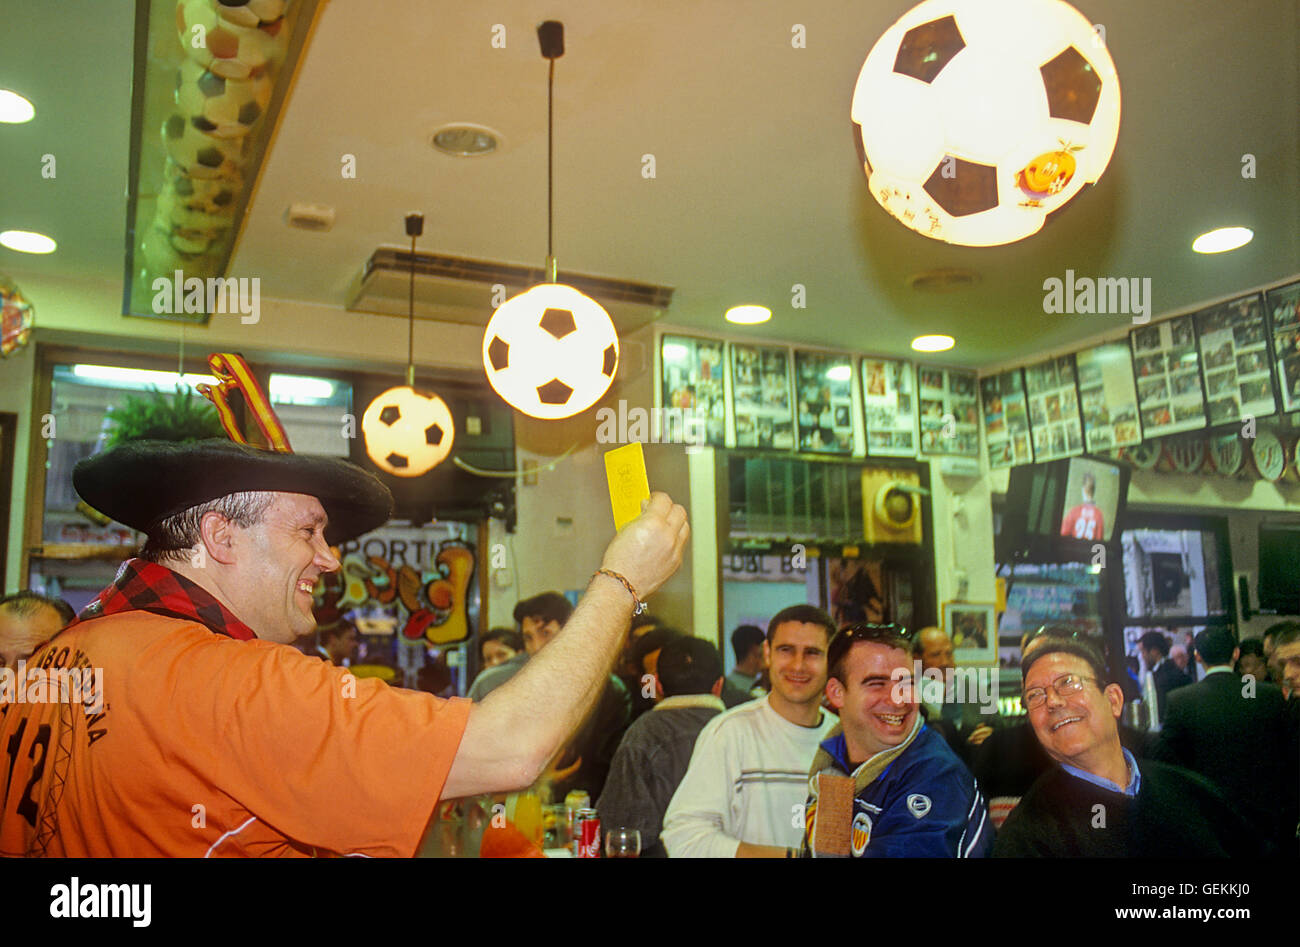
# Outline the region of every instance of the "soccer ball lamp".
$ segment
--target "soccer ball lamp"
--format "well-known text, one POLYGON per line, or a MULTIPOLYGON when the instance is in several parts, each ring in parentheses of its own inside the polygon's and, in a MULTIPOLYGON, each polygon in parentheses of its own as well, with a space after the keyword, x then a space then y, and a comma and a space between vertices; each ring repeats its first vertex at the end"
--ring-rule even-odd
POLYGON ((1050 214, 1101 177, 1113 153, 1119 129, 1120 93, 1116 69, 1099 32, 1077 10, 1061 0, 927 0, 909 11, 884 33, 867 56, 854 91, 850 116, 860 127, 869 190, 880 205, 902 223, 925 236, 959 245, 994 246, 1021 240, 1037 232, 1050 214))
POLYGON ((408 214, 405 220, 406 233, 411 237, 411 264, 408 306, 408 360, 405 385, 388 389, 371 401, 363 415, 361 427, 367 454, 378 467, 395 476, 411 478, 426 474, 449 456, 454 442, 454 422, 449 407, 440 396, 415 389, 413 364, 415 255, 416 238, 423 233, 423 217, 419 214, 408 214))
POLYGON ((416 477, 425 474, 448 457, 454 443, 454 426, 450 409, 441 397, 405 385, 386 390, 372 401, 363 415, 362 428, 367 454, 375 464, 388 473, 401 477, 416 477))
POLYGON ((483 359, 489 383, 506 402, 528 416, 548 420, 567 418, 588 409, 606 393, 615 375, 619 353, 617 333, 606 311, 591 298, 564 283, 541 283, 501 304, 488 323, 483 340, 483 359))
POLYGON ((609 314, 594 300, 574 288, 557 282, 557 267, 553 249, 553 119, 553 84, 555 60, 564 54, 563 25, 557 21, 544 21, 537 29, 543 57, 549 60, 548 91, 548 223, 547 280, 506 301, 496 309, 485 330, 482 351, 485 373, 494 390, 515 409, 536 419, 553 420, 568 418, 590 408, 606 393, 616 373, 619 351, 617 334, 609 314))

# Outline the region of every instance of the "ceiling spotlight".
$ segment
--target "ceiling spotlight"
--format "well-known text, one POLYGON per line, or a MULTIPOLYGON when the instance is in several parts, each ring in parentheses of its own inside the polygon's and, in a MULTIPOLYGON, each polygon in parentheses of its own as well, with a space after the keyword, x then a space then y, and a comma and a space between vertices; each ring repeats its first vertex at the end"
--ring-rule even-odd
POLYGON ((1206 254, 1226 252, 1236 249, 1250 242, 1253 238, 1253 231, 1243 227, 1227 227, 1210 231, 1199 236, 1193 241, 1192 248, 1195 252, 1206 254))
POLYGON ((913 350, 921 352, 939 352, 948 350, 954 347, 955 341, 952 336, 936 334, 918 336, 912 341, 911 346, 913 350))
POLYGON ((731 307, 724 313, 724 318, 731 323, 743 325, 750 325, 763 323, 771 319, 772 313, 770 309, 764 306, 747 304, 731 307))
POLYGON ((8 230, 0 233, 0 245, 16 251, 37 254, 45 254, 52 253, 57 247, 57 243, 52 239, 42 234, 19 230, 8 230))
POLYGON ((24 97, 9 90, 0 90, 0 122, 9 123, 24 123, 29 121, 35 116, 35 109, 31 102, 24 97))

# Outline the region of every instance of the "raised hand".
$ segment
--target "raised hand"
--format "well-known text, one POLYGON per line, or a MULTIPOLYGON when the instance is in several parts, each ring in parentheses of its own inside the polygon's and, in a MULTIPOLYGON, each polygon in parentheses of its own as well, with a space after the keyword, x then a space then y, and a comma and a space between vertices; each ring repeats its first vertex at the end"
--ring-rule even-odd
POLYGON ((663 492, 654 492, 643 504, 642 513, 638 518, 626 524, 610 543, 603 556, 602 567, 621 574, 631 583, 639 598, 646 599, 674 574, 681 564, 684 547, 691 534, 686 510, 663 492))

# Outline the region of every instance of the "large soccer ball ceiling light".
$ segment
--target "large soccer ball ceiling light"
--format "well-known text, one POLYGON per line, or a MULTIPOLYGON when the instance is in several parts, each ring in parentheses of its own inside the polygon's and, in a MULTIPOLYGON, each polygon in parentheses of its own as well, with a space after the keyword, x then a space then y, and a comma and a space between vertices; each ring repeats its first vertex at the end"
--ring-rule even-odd
POLYGON ((597 302, 573 287, 558 282, 553 243, 553 85, 555 60, 564 54, 563 25, 557 21, 545 21, 537 27, 542 56, 548 60, 548 243, 545 281, 500 304, 486 326, 482 349, 484 369, 491 386, 510 406, 532 417, 547 420, 565 419, 588 409, 606 393, 616 373, 619 351, 617 334, 609 315, 597 302))
POLYGON ((1037 233, 1048 216, 1101 176, 1113 153, 1119 128, 1120 92, 1116 70, 1104 44, 1104 30, 1096 29, 1074 8, 1060 0, 926 0, 899 19, 875 44, 862 67, 852 100, 851 117, 860 127, 870 192, 885 210, 918 233, 954 244, 988 246, 1013 242, 1037 233))
POLYGON ((507 403, 531 417, 550 420, 566 418, 589 408, 605 394, 613 380, 618 361, 618 338, 608 314, 598 303, 571 286, 554 282, 539 284, 501 304, 488 323, 483 340, 483 358, 489 383, 507 403))

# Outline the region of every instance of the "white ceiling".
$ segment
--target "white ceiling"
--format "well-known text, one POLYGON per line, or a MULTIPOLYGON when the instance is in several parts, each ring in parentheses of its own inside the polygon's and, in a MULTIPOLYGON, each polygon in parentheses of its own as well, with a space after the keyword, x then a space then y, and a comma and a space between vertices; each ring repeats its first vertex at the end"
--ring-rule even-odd
MULTIPOLYGON (((1295 0, 1079 0, 1081 12, 1102 25, 1123 86, 1123 116, 1115 157, 1103 178, 1035 236, 1004 248, 957 248, 916 235, 886 215, 870 197, 854 145, 849 105, 859 67, 876 38, 912 4, 906 0, 766 0, 625 2, 505 0, 489 5, 423 0, 329 0, 323 6, 243 233, 232 273, 261 276, 263 296, 343 307, 347 288, 378 244, 403 245, 402 217, 411 209, 425 212, 424 250, 539 266, 546 253, 546 68, 533 30, 543 18, 565 21, 567 52, 556 68, 556 251, 563 269, 675 287, 672 324, 885 354, 902 353, 919 332, 949 332, 959 346, 938 360, 974 366, 997 364, 1124 327, 1124 316, 1043 315, 1043 280, 1072 268, 1078 275, 1150 277, 1157 315, 1300 272, 1300 10, 1295 0), (452 159, 429 148, 430 132, 450 120, 482 123, 502 132, 505 147, 487 159, 452 159), (936 267, 970 267, 983 277, 974 290, 924 296, 905 287, 909 274, 936 267), (1250 226, 1257 238, 1242 250, 1212 258, 1192 254, 1189 241, 1201 231, 1229 224, 1250 226), (335 206, 337 226, 324 234, 291 230, 282 219, 294 200, 335 206), (750 331, 727 326, 721 310, 744 300, 763 302, 776 311, 771 323, 750 331), (807 310, 790 308, 790 287, 807 286, 807 310), (1257 178, 1242 179, 1242 155, 1256 156, 1257 178), (344 154, 356 155, 356 179, 339 174, 344 154), (795 23, 806 29, 807 49, 791 48, 795 23), (492 29, 505 25, 507 48, 492 48, 492 29), (655 155, 656 178, 642 177, 644 154, 655 155)), ((0 85, 27 94, 39 109, 35 122, 0 128, 0 227, 40 230, 59 240, 59 252, 41 259, 0 249, 0 272, 120 281, 123 267, 134 5, 128 0, 5 0, 6 50, 0 61, 0 85), (42 154, 59 161, 55 180, 39 177, 42 154)))

